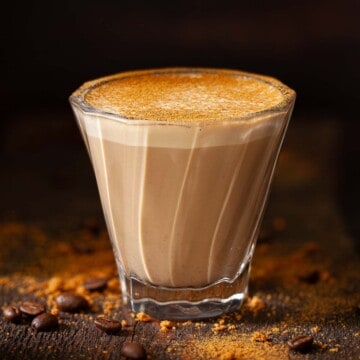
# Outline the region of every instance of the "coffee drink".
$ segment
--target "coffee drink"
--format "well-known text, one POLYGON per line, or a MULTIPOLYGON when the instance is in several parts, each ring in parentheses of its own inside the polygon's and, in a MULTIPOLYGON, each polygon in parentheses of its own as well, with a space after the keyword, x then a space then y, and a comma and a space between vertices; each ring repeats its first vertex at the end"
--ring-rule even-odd
POLYGON ((294 93, 276 79, 230 70, 206 69, 163 69, 123 73, 87 83, 72 95, 74 100, 81 97, 82 109, 73 100, 73 106, 92 161, 108 228, 121 275, 147 285, 172 289, 196 289, 209 287, 221 281, 232 283, 244 272, 250 262, 268 192, 275 163, 292 109, 294 93))

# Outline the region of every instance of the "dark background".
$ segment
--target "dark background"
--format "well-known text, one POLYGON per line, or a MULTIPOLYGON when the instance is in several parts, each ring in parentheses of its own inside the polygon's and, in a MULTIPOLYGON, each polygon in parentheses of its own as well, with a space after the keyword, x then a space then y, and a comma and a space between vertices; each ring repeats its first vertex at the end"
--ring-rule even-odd
MULTIPOLYGON (((342 151, 339 155, 339 172, 331 175, 339 178, 339 203, 352 229, 358 231, 359 211, 356 206, 360 198, 357 188, 359 181, 359 147, 357 138, 360 128, 357 108, 360 103, 359 87, 360 77, 360 1, 353 0, 290 1, 286 0, 258 1, 184 1, 180 2, 128 1, 67 1, 55 2, 40 0, 36 2, 11 1, 2 15, 1 48, 2 78, 0 84, 0 96, 3 103, 0 130, 0 145, 6 189, 1 192, 2 202, 0 216, 5 217, 15 213, 26 215, 37 213, 39 204, 32 203, 27 193, 32 192, 33 173, 53 167, 45 155, 56 153, 58 165, 49 186, 58 186, 60 190, 85 180, 89 182, 91 190, 95 187, 83 144, 68 103, 68 95, 85 81, 123 70, 170 66, 196 66, 233 68, 270 75, 278 78, 297 91, 298 95, 292 122, 323 121, 325 127, 328 121, 337 121, 341 130, 342 151), (76 178, 67 175, 66 168, 72 161, 83 175, 76 178), (77 150, 86 155, 79 158, 73 155, 77 150)), ((46 198, 46 192, 39 192, 39 197, 46 198)))
POLYGON ((131 1, 93 1, 85 0, 53 2, 40 0, 36 2, 10 2, 10 9, 3 14, 4 31, 2 40, 4 71, 2 79, 1 96, 8 104, 19 106, 19 96, 22 106, 49 106, 68 107, 67 96, 84 81, 114 72, 131 69, 167 66, 208 66, 237 68, 276 76, 298 91, 297 111, 310 107, 330 111, 342 111, 344 106, 353 108, 359 97, 357 89, 360 75, 358 68, 360 61, 360 3, 356 0, 287 1, 283 0, 264 1, 201 1, 197 0, 177 2, 131 1))

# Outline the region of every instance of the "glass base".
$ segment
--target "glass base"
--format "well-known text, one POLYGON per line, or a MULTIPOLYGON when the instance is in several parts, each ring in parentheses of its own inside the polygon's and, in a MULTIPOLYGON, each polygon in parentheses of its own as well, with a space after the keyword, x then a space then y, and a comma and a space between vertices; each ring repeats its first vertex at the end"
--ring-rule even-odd
POLYGON ((247 293, 250 265, 249 263, 238 276, 231 281, 227 280, 221 280, 211 285, 199 289, 189 288, 172 288, 156 286, 144 283, 135 277, 123 278, 121 282, 124 299, 130 306, 132 311, 137 312, 143 312, 157 319, 182 320, 198 319, 215 317, 225 313, 239 310, 247 293))

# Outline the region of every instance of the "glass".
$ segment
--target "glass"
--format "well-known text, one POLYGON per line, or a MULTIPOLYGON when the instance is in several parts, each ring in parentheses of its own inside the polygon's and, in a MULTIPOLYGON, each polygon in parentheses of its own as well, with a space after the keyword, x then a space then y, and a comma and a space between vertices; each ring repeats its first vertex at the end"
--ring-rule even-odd
POLYGON ((250 266, 276 162, 295 101, 295 92, 275 79, 252 74, 214 69, 162 69, 123 73, 85 83, 69 98, 90 157, 96 177, 104 214, 118 269, 124 302, 129 304, 133 311, 146 313, 160 319, 191 319, 211 317, 239 309, 247 293, 250 266), (165 73, 198 75, 203 73, 236 76, 253 79, 271 86, 282 94, 283 100, 275 106, 240 117, 211 121, 174 121, 131 119, 92 106, 87 100, 87 95, 99 86, 123 78, 165 73))

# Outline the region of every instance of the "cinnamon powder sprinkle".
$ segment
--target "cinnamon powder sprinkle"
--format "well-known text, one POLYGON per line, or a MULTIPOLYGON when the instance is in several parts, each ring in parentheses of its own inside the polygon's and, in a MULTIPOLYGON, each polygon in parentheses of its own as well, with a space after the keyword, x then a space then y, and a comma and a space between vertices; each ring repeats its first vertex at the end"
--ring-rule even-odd
POLYGON ((288 350, 285 344, 273 344, 267 341, 263 342, 251 341, 251 336, 245 334, 241 335, 226 334, 221 336, 216 335, 200 338, 193 341, 186 345, 182 353, 182 359, 187 360, 198 358, 199 359, 210 359, 227 360, 246 359, 283 360, 288 359, 288 350))
MULTIPOLYGON (((237 312, 226 314, 212 320, 176 322, 169 320, 159 321, 144 313, 128 313, 123 306, 120 291, 120 286, 112 251, 109 240, 101 230, 98 234, 87 234, 83 231, 60 234, 56 237, 37 226, 13 222, 5 222, 0 225, 0 236, 7 245, 0 254, 0 268, 4 274, 10 257, 16 255, 16 249, 25 248, 30 244, 32 250, 36 257, 33 262, 24 263, 21 271, 0 277, 0 289, 4 294, 9 291, 13 292, 15 287, 18 292, 14 305, 18 304, 28 296, 46 303, 50 313, 59 316, 59 322, 74 327, 92 322, 96 312, 120 319, 126 336, 132 333, 135 322, 141 322, 139 334, 153 334, 155 341, 170 341, 166 350, 172 358, 186 359, 273 359, 280 360, 289 358, 289 350, 285 340, 305 332, 303 323, 315 338, 314 352, 338 355, 347 350, 338 338, 329 338, 325 322, 330 314, 340 313, 340 320, 333 324, 340 330, 348 325, 342 320, 342 316, 350 314, 358 315, 359 298, 355 295, 345 298, 342 290, 346 284, 341 276, 327 272, 331 264, 319 244, 313 240, 305 242, 300 246, 288 252, 286 257, 273 251, 274 243, 259 245, 250 282, 259 290, 247 297, 242 308, 237 312), (62 318, 55 301, 56 296, 64 291, 71 291, 85 296, 91 305, 90 312, 82 314, 74 314, 72 318, 62 318), (86 290, 82 284, 88 277, 105 277, 109 279, 107 289, 102 293, 93 293, 86 290), (316 284, 310 284, 298 281, 299 275, 306 274, 314 268, 322 274, 316 284), (263 285, 271 282, 281 290, 268 293, 263 285), (81 251, 73 244, 86 244, 88 251, 81 251), (298 297, 292 296, 292 289, 298 289, 298 297), (292 308, 301 310, 294 315, 290 312, 292 308), (268 313, 270 318, 263 320, 268 313), (61 248, 62 255, 58 256, 61 248)), ((359 329, 351 328, 351 336, 357 339, 360 335, 359 329)), ((10 335, 0 329, 4 344, 10 335)), ((12 305, 4 303, 0 306, 12 305)))
MULTIPOLYGON (((218 120, 230 119, 242 117, 274 107, 283 102, 285 98, 279 87, 286 87, 275 79, 238 71, 206 69, 164 69, 156 71, 141 71, 120 73, 107 78, 97 80, 83 85, 80 91, 92 85, 90 89, 85 96, 85 102, 96 109, 130 119, 162 121, 175 121, 184 122, 218 120)), ((74 95, 80 93, 75 91, 74 95)))

